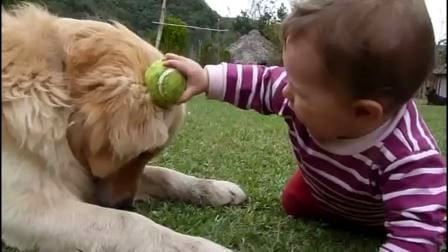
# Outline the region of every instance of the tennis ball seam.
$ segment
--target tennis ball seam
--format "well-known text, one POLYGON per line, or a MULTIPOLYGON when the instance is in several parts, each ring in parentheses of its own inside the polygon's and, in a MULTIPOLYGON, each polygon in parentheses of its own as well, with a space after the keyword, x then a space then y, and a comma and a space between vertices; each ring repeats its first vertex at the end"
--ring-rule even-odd
POLYGON ((163 89, 163 87, 166 83, 166 82, 164 83, 165 78, 175 70, 171 68, 169 68, 162 72, 162 73, 159 77, 157 85, 158 85, 159 94, 163 97, 166 98, 166 94, 163 89))

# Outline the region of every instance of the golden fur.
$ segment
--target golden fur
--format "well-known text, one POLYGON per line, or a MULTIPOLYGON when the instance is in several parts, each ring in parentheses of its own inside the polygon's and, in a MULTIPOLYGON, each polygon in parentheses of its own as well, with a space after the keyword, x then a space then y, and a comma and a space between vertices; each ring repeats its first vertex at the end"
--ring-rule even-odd
POLYGON ((147 162, 164 148, 182 125, 185 113, 185 105, 175 106, 166 111, 154 105, 143 84, 143 73, 148 65, 162 57, 161 53, 121 24, 56 17, 37 5, 23 4, 2 12, 2 212, 3 218, 2 229, 3 239, 7 244, 23 249, 37 247, 44 251, 130 251, 176 251, 180 248, 184 251, 228 251, 222 247, 205 239, 180 234, 159 225, 135 213, 110 208, 102 206, 118 207, 122 201, 131 200, 135 197, 142 199, 152 197, 182 200, 196 203, 217 205, 242 203, 246 197, 243 191, 235 184, 225 181, 201 179, 161 167, 146 166, 147 162), (110 238, 102 237, 101 232, 109 234, 110 238))

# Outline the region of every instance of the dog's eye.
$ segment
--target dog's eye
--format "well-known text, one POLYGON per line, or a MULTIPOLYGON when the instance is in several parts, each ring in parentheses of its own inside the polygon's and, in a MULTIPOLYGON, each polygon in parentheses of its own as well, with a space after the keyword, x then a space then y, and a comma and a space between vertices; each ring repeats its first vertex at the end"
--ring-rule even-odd
POLYGON ((62 71, 65 71, 66 69, 66 65, 65 61, 62 61, 62 63, 61 61, 62 71))
POLYGON ((92 182, 96 184, 101 181, 101 178, 94 176, 93 176, 92 180, 94 181, 92 182))

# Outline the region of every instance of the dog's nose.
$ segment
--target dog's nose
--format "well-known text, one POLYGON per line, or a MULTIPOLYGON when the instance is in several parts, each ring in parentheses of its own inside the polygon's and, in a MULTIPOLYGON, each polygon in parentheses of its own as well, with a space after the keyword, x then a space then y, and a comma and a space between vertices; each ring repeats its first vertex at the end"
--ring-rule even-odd
POLYGON ((99 205, 105 207, 129 211, 134 211, 135 209, 134 205, 133 204, 133 198, 127 198, 119 200, 115 200, 111 197, 109 197, 101 193, 97 193, 96 198, 98 206, 99 205))
POLYGON ((101 206, 111 208, 123 210, 131 211, 135 210, 133 203, 133 194, 123 193, 117 193, 114 189, 111 184, 107 183, 107 181, 100 179, 96 179, 95 184, 95 199, 97 204, 101 206))
POLYGON ((126 199, 119 202, 113 206, 111 207, 113 208, 123 210, 130 211, 134 211, 135 209, 134 205, 133 204, 133 200, 132 198, 130 199, 126 199))

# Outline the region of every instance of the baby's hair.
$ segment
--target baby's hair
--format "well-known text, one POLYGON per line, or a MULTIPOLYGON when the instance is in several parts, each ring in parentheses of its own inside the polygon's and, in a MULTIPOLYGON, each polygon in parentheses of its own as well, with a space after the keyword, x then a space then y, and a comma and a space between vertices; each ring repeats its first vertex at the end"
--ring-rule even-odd
POLYGON ((352 97, 356 99, 387 99, 389 105, 396 108, 409 100, 421 86, 433 67, 435 55, 435 45, 433 29, 425 4, 423 0, 311 0, 304 3, 297 3, 293 8, 292 12, 285 20, 283 24, 283 43, 293 44, 295 40, 305 38, 311 41, 321 55, 326 69, 330 75, 345 84, 352 97))

